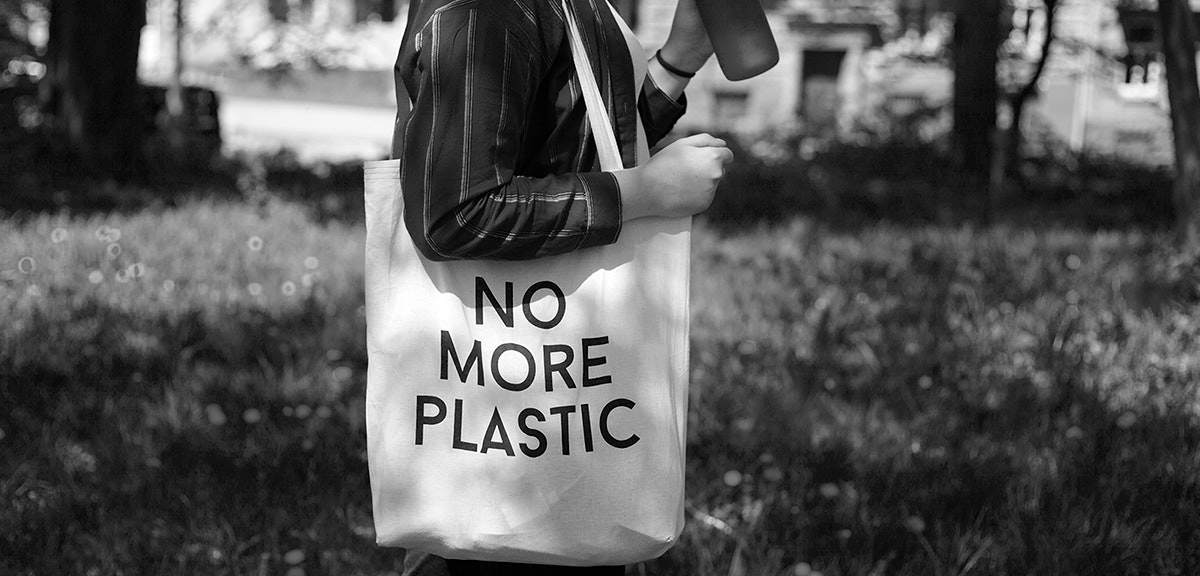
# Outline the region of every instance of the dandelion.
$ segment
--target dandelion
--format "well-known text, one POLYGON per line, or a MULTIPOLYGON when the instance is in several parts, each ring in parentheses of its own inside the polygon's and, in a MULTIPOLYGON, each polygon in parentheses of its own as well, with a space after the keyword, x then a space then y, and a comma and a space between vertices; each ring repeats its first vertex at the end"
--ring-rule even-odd
POLYGON ((68 239, 70 233, 65 229, 60 227, 55 229, 51 234, 51 241, 56 244, 61 243, 68 239))
POLYGON ((304 260, 304 265, 307 269, 312 270, 316 270, 319 266, 319 261, 316 257, 310 256, 304 260))
POLYGON ((163 291, 168 293, 174 291, 176 285, 174 281, 170 279, 163 280, 162 287, 163 291))
POLYGON ((291 296, 295 295, 296 291, 296 287, 294 283, 289 281, 283 283, 281 287, 281 291, 284 296, 291 296))
POLYGON ((332 415, 332 410, 328 406, 322 405, 317 408, 315 412, 317 417, 323 419, 329 419, 332 415))
POLYGON ((792 576, 812 576, 813 572, 812 568, 809 564, 804 562, 800 562, 793 566, 791 573, 792 576))
POLYGON ((933 386, 933 382, 932 378, 927 375, 924 375, 919 378, 918 382, 918 386, 923 390, 928 390, 933 386))
POLYGON ((1123 429, 1129 429, 1137 423, 1137 415, 1132 412, 1127 411, 1117 418, 1117 426, 1123 429))
POLYGON ((36 268, 37 264, 34 258, 26 256, 19 261, 17 269, 23 274, 28 275, 32 273, 36 268))
POLYGON ((1082 261, 1080 257, 1074 254, 1069 254, 1066 259, 1065 264, 1068 269, 1072 271, 1076 271, 1080 269, 1082 265, 1082 261))
POLYGON ((224 412, 220 406, 214 403, 206 406, 205 410, 208 421, 214 426, 222 426, 227 423, 227 418, 224 412))
POLYGON ((294 566, 304 562, 306 556, 303 550, 299 549, 293 549, 284 554, 284 561, 289 565, 294 566))
POLYGON ((263 248, 264 244, 263 240, 257 236, 252 236, 247 242, 248 248, 252 251, 259 251, 263 248))
POLYGON ((117 282, 123 284, 128 282, 130 278, 126 270, 120 270, 116 272, 115 278, 117 282))
POLYGON ((307 273, 301 276, 301 284, 305 287, 311 287, 314 282, 312 274, 307 273))
POLYGON ((71 473, 85 472, 89 473, 96 471, 97 461, 95 456, 90 453, 82 446, 78 444, 71 443, 60 448, 60 458, 66 470, 71 473))
POLYGON ((736 470, 728 470, 723 476, 723 482, 730 487, 735 487, 741 484, 743 480, 743 476, 741 472, 736 470))
POLYGON ((250 295, 254 296, 258 296, 262 294, 263 290, 261 284, 257 283, 250 283, 247 287, 247 291, 250 295))
POLYGON ((314 442, 310 439, 305 439, 301 445, 302 450, 306 452, 312 451, 314 447, 314 442))
POLYGON ((306 404, 302 404, 297 406, 295 410, 295 414, 297 418, 304 419, 308 418, 312 413, 312 408, 306 404))
POLYGON ((1084 436, 1083 430, 1076 426, 1071 426, 1066 432, 1066 438, 1072 440, 1078 440, 1083 438, 1084 436))
POLYGON ((833 483, 824 483, 819 487, 819 491, 822 496, 828 499, 836 498, 839 495, 840 491, 839 487, 833 483))
POLYGON ((89 273, 88 279, 90 283, 95 284, 101 284, 104 280, 104 276, 102 272, 98 270, 94 270, 89 273))
POLYGON ((145 272, 145 267, 143 263, 138 262, 129 266, 128 270, 131 277, 140 277, 144 276, 145 272))
POLYGON ((289 417, 290 417, 294 415, 294 409, 290 406, 286 406, 282 408, 282 412, 284 416, 289 417))
POLYGON ((338 349, 331 349, 326 352, 326 358, 331 362, 337 362, 343 358, 343 352, 338 349))
POLYGON ((771 482, 778 482, 782 480, 784 475, 782 470, 778 467, 772 466, 763 471, 763 477, 767 480, 771 482))
POLYGON ((353 370, 349 367, 345 366, 340 366, 333 369, 332 376, 334 380, 340 383, 344 383, 350 380, 353 374, 353 370))
POLYGON ((920 534, 924 532, 926 528, 926 522, 919 516, 914 515, 909 517, 904 521, 906 529, 915 534, 920 534))
POLYGON ((260 422, 262 418, 262 413, 258 410, 253 408, 249 408, 243 412, 243 420, 248 424, 256 424, 260 422))
POLYGON ((122 249, 120 245, 116 243, 110 243, 106 249, 106 253, 109 259, 113 260, 120 256, 122 249))

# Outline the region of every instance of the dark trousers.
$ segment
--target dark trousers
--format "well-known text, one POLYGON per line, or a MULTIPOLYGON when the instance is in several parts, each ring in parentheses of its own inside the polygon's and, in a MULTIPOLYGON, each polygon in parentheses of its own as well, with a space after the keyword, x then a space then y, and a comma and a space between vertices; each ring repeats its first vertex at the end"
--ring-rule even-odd
POLYGON ((406 554, 404 576, 624 576, 624 566, 574 567, 460 560, 444 559, 434 555, 415 551, 406 554))

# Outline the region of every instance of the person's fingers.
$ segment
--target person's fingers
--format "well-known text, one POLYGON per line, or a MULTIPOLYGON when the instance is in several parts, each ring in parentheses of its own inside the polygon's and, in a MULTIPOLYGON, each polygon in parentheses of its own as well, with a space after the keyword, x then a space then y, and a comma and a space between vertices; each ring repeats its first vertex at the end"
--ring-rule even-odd
POLYGON ((706 133, 700 133, 682 138, 676 142, 679 143, 696 147, 722 147, 726 145, 725 141, 706 133))
POLYGON ((728 147, 722 147, 717 150, 718 157, 724 165, 730 164, 734 159, 734 154, 728 147))

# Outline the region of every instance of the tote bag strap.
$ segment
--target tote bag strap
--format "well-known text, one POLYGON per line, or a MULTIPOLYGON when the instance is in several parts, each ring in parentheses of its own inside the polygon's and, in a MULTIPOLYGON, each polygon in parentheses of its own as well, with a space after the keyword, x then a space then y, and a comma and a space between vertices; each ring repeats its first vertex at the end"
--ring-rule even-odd
POLYGON ((566 0, 561 0, 568 29, 576 74, 580 82, 589 119, 603 171, 616 171, 624 168, 616 138, 596 81, 582 38, 573 14, 566 0))

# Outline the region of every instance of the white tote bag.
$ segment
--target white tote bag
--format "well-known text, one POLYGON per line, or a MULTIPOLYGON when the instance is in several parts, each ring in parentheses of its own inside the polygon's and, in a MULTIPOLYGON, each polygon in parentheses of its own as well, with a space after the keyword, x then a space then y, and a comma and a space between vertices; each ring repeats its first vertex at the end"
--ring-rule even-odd
MULTIPOLYGON (((366 229, 366 304, 368 350, 367 419, 368 457, 378 544, 431 552, 449 558, 582 566, 625 564, 657 557, 674 544, 684 523, 684 467, 687 399, 690 218, 647 218, 626 223, 616 244, 530 261, 428 261, 417 252, 404 224, 398 161, 378 161, 365 165, 366 229)), ((620 156, 574 22, 569 22, 576 61, 604 170, 620 170, 620 156)))

